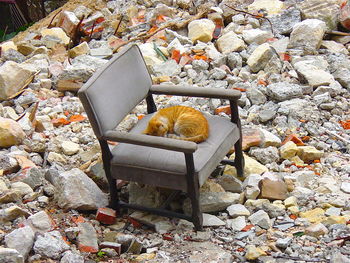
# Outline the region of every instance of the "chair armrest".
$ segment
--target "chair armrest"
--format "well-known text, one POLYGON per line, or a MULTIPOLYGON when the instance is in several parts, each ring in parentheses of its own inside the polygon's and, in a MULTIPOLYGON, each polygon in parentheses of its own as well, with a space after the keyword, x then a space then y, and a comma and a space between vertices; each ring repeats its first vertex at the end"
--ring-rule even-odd
POLYGON ((228 89, 210 88, 203 88, 201 87, 195 88, 191 86, 168 85, 167 85, 152 85, 149 91, 153 94, 176 95, 181 96, 200 97, 213 98, 233 100, 238 100, 241 96, 241 92, 237 90, 228 89))
POLYGON ((114 131, 107 131, 102 137, 103 139, 108 140, 124 143, 128 143, 137 145, 153 147, 158 148, 175 151, 186 153, 194 153, 197 149, 197 145, 195 142, 178 140, 179 139, 174 139, 162 137, 153 136, 142 134, 136 134, 114 131))

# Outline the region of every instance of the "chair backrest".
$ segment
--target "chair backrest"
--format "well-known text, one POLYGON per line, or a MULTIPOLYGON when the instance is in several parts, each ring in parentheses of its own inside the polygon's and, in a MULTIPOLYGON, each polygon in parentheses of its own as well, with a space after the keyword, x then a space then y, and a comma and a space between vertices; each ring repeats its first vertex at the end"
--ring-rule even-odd
POLYGON ((97 138, 100 139, 105 131, 114 129, 135 106, 146 97, 152 84, 152 81, 141 53, 137 45, 134 44, 126 47, 115 55, 105 66, 94 74, 83 87, 79 90, 78 95, 83 104, 85 110, 91 123, 92 127, 97 138))

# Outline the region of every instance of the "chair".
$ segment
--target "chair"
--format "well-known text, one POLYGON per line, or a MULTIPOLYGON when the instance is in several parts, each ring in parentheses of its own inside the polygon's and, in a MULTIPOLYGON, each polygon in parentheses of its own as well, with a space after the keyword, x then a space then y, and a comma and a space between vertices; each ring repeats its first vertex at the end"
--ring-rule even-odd
POLYGON ((202 229, 202 216, 199 205, 199 188, 220 163, 235 165, 238 175, 242 176, 244 163, 242 152, 241 130, 237 102, 241 95, 239 91, 235 90, 168 85, 152 85, 152 81, 138 46, 134 44, 125 48, 113 57, 104 67, 94 74, 78 93, 96 136, 101 146, 104 169, 110 185, 110 206, 119 211, 120 207, 144 211, 167 217, 173 217, 185 219, 193 222, 196 230, 202 229), (152 95, 156 94, 216 98, 229 100, 232 114, 231 121, 223 117, 207 115, 210 128, 210 136, 206 141, 199 144, 192 142, 141 134, 152 115, 157 110, 152 95), (139 205, 126 203, 119 200, 116 185, 116 179, 120 179, 155 186, 173 189, 173 193, 161 208, 152 208, 139 205), (148 114, 128 133, 119 132, 114 130, 127 114, 144 99, 146 100, 148 114), (172 211, 166 209, 176 194, 182 191, 186 192, 191 200, 192 210, 192 216, 172 211), (222 161, 234 144, 236 156, 234 161, 226 160, 222 161), (110 150, 106 140, 118 142, 117 146, 110 150))

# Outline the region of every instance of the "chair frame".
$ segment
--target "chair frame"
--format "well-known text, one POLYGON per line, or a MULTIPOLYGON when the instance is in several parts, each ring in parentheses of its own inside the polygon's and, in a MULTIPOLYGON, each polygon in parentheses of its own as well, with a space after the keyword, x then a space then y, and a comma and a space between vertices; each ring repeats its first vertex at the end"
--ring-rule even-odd
MULTIPOLYGON (((108 131, 103 134, 101 138, 98 138, 102 153, 103 166, 109 183, 110 193, 110 202, 109 206, 115 209, 119 212, 121 208, 125 208, 147 212, 166 217, 175 217, 192 221, 197 231, 202 230, 203 220, 203 216, 200 210, 199 197, 199 179, 196 175, 193 157, 193 153, 197 148, 197 144, 190 142, 173 139, 140 134, 138 135, 113 131, 108 131), (146 207, 141 205, 125 203, 119 199, 117 185, 117 174, 114 179, 111 173, 111 161, 113 156, 106 140, 111 141, 141 145, 183 152, 185 157, 186 169, 187 194, 191 201, 192 209, 192 214, 188 215, 172 211, 166 209, 170 203, 181 190, 176 190, 171 194, 161 208, 154 208, 146 207)), ((157 108, 152 95, 170 95, 196 97, 216 98, 229 100, 231 112, 231 122, 237 125, 239 132, 239 139, 234 143, 235 155, 235 160, 222 160, 221 163, 235 166, 238 176, 243 176, 244 168, 244 159, 242 151, 242 134, 237 102, 241 95, 239 91, 235 90, 208 88, 202 88, 186 87, 166 85, 152 85, 146 97, 147 109, 148 114, 156 112, 157 108)))

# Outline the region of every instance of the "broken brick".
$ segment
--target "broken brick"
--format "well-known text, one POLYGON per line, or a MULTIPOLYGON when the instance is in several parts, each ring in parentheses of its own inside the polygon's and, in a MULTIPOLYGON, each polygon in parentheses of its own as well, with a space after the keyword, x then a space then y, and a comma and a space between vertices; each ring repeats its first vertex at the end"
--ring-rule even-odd
POLYGON ((116 220, 116 211, 110 208, 100 208, 97 210, 96 219, 99 221, 105 224, 114 224, 116 220))
POLYGON ((290 134, 282 143, 282 145, 286 144, 288 141, 292 141, 293 142, 298 146, 303 146, 305 145, 301 139, 295 134, 290 134))

